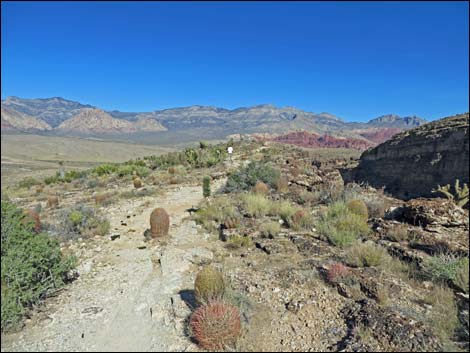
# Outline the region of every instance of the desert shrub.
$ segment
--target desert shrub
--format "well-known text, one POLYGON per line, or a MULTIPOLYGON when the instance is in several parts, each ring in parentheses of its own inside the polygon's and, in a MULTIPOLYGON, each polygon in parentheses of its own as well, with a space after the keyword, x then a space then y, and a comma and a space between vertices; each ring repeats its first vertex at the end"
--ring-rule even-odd
POLYGON ((168 235, 169 229, 169 225, 170 221, 168 213, 162 208, 157 208, 152 211, 150 218, 150 225, 151 233, 152 237, 156 237, 161 236, 168 235))
POLYGON ((258 181, 253 188, 253 192, 256 194, 267 195, 269 191, 269 189, 267 185, 263 182, 262 181, 258 181))
POLYGON ((467 293, 469 293, 469 258, 465 258, 461 261, 460 266, 459 266, 455 277, 454 282, 458 287, 462 289, 467 293))
POLYGON ((327 278, 328 282, 333 283, 339 283, 344 281, 350 274, 350 270, 348 267, 341 263, 335 263, 329 266, 327 273, 327 278))
POLYGON ((252 246, 253 242, 251 238, 247 236, 235 235, 230 237, 227 243, 227 247, 234 249, 240 248, 244 248, 252 246))
POLYGON ((270 214, 275 215, 273 216, 278 216, 288 225, 291 220, 291 218, 297 210, 289 201, 285 200, 281 200, 273 203, 270 210, 270 214))
POLYGON ((434 333, 437 334, 444 343, 448 343, 453 337, 456 329, 459 323, 457 306, 454 299, 454 292, 448 288, 440 286, 437 286, 431 290, 426 299, 426 301, 432 305, 428 318, 428 322, 433 329, 434 333))
POLYGON ((362 217, 366 220, 368 219, 368 212, 366 204, 362 200, 358 199, 353 199, 347 202, 347 206, 351 212, 362 217))
POLYGON ((98 175, 99 176, 108 175, 112 174, 116 172, 118 168, 116 165, 112 164, 101 164, 93 169, 92 172, 93 173, 98 175))
POLYGON ((311 214, 304 210, 297 210, 289 219, 289 227, 295 230, 311 230, 315 223, 313 218, 311 214))
POLYGON ((239 312, 236 307, 221 301, 211 301, 211 302, 196 309, 190 317, 190 327, 192 335, 200 347, 209 351, 221 351, 229 348, 233 348, 241 334, 241 321, 239 312))
POLYGON ((409 236, 407 235, 409 234, 407 225, 403 224, 400 223, 389 230, 387 234, 387 238, 393 241, 398 242, 404 241, 408 240, 409 236))
POLYGON ((225 186, 225 192, 237 192, 245 190, 249 190, 256 185, 257 181, 261 181, 270 186, 274 186, 276 180, 279 176, 279 171, 273 168, 270 164, 257 162, 252 162, 245 167, 237 171, 229 176, 225 186))
POLYGON ((328 181, 320 185, 318 190, 317 191, 320 201, 324 203, 331 203, 339 201, 342 197, 343 195, 344 185, 338 182, 332 181, 328 181))
MULTIPOLYGON (((466 273, 464 268, 468 268, 468 258, 456 256, 450 253, 442 253, 431 257, 424 263, 424 273, 433 281, 439 283, 447 283, 451 282, 456 284, 456 280, 461 283, 462 277, 460 277, 466 273)), ((465 287, 461 288, 465 290, 465 287)), ((468 283, 466 287, 468 288, 468 283)))
POLYGON ((48 185, 58 183, 59 181, 60 180, 58 175, 53 175, 55 176, 46 177, 44 180, 45 184, 48 185))
POLYGON ((20 188, 24 188, 28 189, 32 186, 40 184, 40 182, 35 179, 31 177, 27 177, 20 181, 18 185, 20 188))
POLYGON ((259 229, 260 231, 260 235, 264 238, 272 238, 270 239, 277 237, 281 229, 279 222, 273 221, 272 221, 261 224, 259 229))
POLYGON ((203 205, 196 213, 194 217, 196 223, 203 225, 203 227, 209 231, 214 231, 217 227, 220 223, 221 224, 230 219, 239 219, 239 214, 237 208, 232 204, 232 200, 225 196, 223 197, 218 197, 203 205), (216 224, 214 227, 214 223, 216 224))
POLYGON ((351 212, 349 208, 342 202, 335 202, 329 206, 327 210, 321 216, 316 225, 319 233, 327 237, 328 240, 334 245, 342 247, 352 244, 361 236, 367 235, 370 231, 370 229, 363 217, 357 215, 351 212))
POLYGON ((52 292, 67 282, 67 274, 73 267, 75 263, 75 258, 66 258, 61 254, 59 242, 42 233, 36 235, 33 231, 33 224, 29 222, 22 222, 25 216, 22 211, 9 202, 2 200, 1 205, 1 327, 2 331, 17 329, 21 324, 23 315, 34 305, 38 303, 52 292))
POLYGON ((106 218, 102 216, 93 208, 82 205, 78 205, 74 207, 63 211, 60 216, 59 230, 61 231, 63 237, 73 239, 79 236, 89 237, 95 235, 99 235, 104 236, 109 232, 110 224, 106 218))
POLYGON ((379 197, 376 197, 372 198, 368 198, 364 200, 365 204, 366 204, 369 217, 374 218, 383 218, 387 207, 386 203, 384 199, 379 197))
POLYGON ((208 147, 208 143, 205 141, 199 141, 199 147, 202 149, 206 149, 208 147))
POLYGON ((299 193, 298 197, 298 201, 297 202, 302 205, 309 205, 317 202, 318 200, 318 196, 316 193, 305 190, 303 190, 299 193))
POLYGON ((271 201, 264 196, 257 194, 250 193, 242 195, 242 199, 244 206, 245 210, 253 217, 260 217, 266 215, 270 209, 271 205, 271 201))
POLYGON ((350 247, 347 252, 345 256, 345 261, 348 265, 356 267, 372 267, 380 265, 384 259, 388 255, 385 249, 373 243, 366 242, 368 243, 358 243, 350 247))
POLYGON ((204 197, 208 197, 211 195, 211 191, 210 184, 211 180, 210 176, 204 176, 203 181, 203 187, 202 185, 203 191, 203 195, 204 197))
POLYGON ((198 304, 205 304, 212 300, 220 299, 223 297, 225 290, 225 282, 222 273, 215 269, 213 266, 207 265, 197 274, 194 285, 195 289, 195 299, 198 304))

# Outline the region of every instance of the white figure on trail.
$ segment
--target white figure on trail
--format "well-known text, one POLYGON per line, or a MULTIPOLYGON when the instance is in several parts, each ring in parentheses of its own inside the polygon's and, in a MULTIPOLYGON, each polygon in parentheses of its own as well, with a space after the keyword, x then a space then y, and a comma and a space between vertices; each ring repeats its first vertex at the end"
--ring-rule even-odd
POLYGON ((234 147, 230 146, 227 148, 228 154, 229 152, 230 161, 232 161, 232 158, 233 148, 234 147))

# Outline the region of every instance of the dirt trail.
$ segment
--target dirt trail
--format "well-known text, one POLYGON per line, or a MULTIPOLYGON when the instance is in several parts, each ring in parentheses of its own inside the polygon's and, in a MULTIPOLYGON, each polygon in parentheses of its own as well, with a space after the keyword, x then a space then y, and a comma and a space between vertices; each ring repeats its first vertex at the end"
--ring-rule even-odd
MULTIPOLYGON (((146 197, 139 200, 125 200, 107 209, 112 231, 120 233, 120 238, 113 241, 102 239, 91 242, 94 253, 90 260, 80 264, 81 277, 56 298, 49 300, 44 313, 44 319, 33 325, 29 325, 19 333, 2 336, 2 351, 22 350, 29 351, 178 351, 198 350, 184 335, 184 321, 190 312, 191 291, 197 264, 212 259, 212 254, 207 248, 207 234, 198 234, 195 222, 183 219, 189 214, 184 210, 198 204, 202 198, 201 186, 184 186, 169 190, 166 195, 155 198, 146 197), (144 242, 143 232, 149 227, 149 216, 154 207, 164 207, 171 216, 170 237, 154 242, 144 242)), ((213 191, 221 186, 225 180, 217 180, 213 186, 213 191)))

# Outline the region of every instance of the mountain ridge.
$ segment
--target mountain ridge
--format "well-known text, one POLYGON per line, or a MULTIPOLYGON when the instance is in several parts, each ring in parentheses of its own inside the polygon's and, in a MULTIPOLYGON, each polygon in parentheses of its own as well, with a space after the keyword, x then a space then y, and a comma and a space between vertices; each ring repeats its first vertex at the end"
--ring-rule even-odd
POLYGON ((304 111, 294 107, 277 107, 272 104, 265 104, 229 109, 213 106, 195 105, 143 112, 124 112, 117 110, 107 111, 91 105, 65 99, 61 97, 26 99, 12 96, 2 100, 2 128, 8 130, 20 127, 23 132, 39 130, 61 134, 91 135, 96 134, 131 134, 161 132, 169 131, 175 133, 204 131, 206 135, 212 135, 216 138, 222 138, 232 134, 272 133, 278 135, 302 130, 317 135, 329 135, 340 139, 347 138, 370 141, 374 145, 393 133, 425 124, 426 120, 415 116, 403 117, 393 114, 382 115, 367 122, 348 122, 328 112, 317 113, 304 111), (4 110, 8 116, 3 120, 4 110), (29 120, 19 116, 32 117, 29 120), (16 111, 17 115, 7 112, 16 111), (27 122, 31 123, 29 128, 27 122))

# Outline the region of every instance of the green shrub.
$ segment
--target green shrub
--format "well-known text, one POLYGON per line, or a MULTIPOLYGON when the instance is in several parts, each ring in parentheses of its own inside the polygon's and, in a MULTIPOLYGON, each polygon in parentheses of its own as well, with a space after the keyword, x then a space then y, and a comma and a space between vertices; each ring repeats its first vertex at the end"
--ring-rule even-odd
POLYGON ((279 171, 275 169, 270 165, 266 163, 255 162, 251 162, 249 165, 237 171, 229 176, 225 186, 225 192, 237 192, 246 190, 246 191, 250 190, 255 186, 258 181, 261 181, 268 185, 274 187, 276 182, 280 175, 279 171))
POLYGON ((242 195, 242 199, 244 206, 245 210, 253 217, 260 217, 266 215, 270 209, 271 205, 271 201, 264 196, 259 194, 250 193, 242 195))
POLYGON ((247 236, 246 236, 235 235, 230 237, 227 244, 229 248, 234 248, 232 249, 240 248, 244 248, 252 246, 253 242, 251 238, 247 236))
POLYGON ((468 268, 468 258, 464 257, 458 257, 451 254, 442 253, 431 257, 425 262, 424 267, 424 271, 431 280, 438 283, 446 283, 451 282, 456 284, 456 280, 457 281, 462 284, 462 277, 465 273, 464 267, 468 268))
POLYGON ((469 293, 469 258, 464 258, 461 262, 456 274, 454 281, 454 282, 458 287, 462 289, 467 293, 469 293))
POLYGON ((225 290, 225 282, 223 277, 221 273, 212 266, 208 265, 203 268, 197 275, 195 281, 194 288, 195 286, 195 298, 198 304, 204 304, 209 302, 212 300, 220 299, 223 297, 225 290))
POLYGON ((204 176, 203 181, 203 196, 205 197, 209 197, 211 194, 210 184, 211 180, 210 176, 204 176))
POLYGON ((95 209, 81 205, 78 205, 72 208, 64 210, 59 216, 61 220, 59 224, 59 229, 62 237, 69 239, 77 238, 79 236, 89 237, 95 235, 105 235, 109 232, 110 226, 109 221, 98 213, 95 209))
POLYGON ((299 210, 294 213, 290 219, 289 223, 289 227, 295 230, 311 230, 315 223, 313 218, 311 214, 304 210, 299 210))
POLYGON ((291 218, 297 210, 288 200, 280 200, 280 201, 273 203, 271 207, 270 212, 271 215, 280 217, 288 226, 291 219, 291 218))
POLYGON ((275 221, 272 221, 261 224, 260 228, 259 228, 261 236, 264 238, 276 238, 279 233, 281 229, 280 224, 275 221))
POLYGON ((455 331, 459 323, 457 306, 454 299, 454 294, 452 290, 446 287, 436 286, 429 294, 429 295, 426 299, 432 306, 431 310, 428 317, 428 321, 434 332, 445 344, 448 344, 454 336, 455 331))
POLYGON ((50 293, 64 284, 67 280, 67 274, 73 267, 75 263, 75 258, 65 258, 61 253, 59 243, 45 234, 34 234, 31 222, 21 222, 25 216, 22 211, 7 201, 1 200, 1 327, 2 331, 13 330, 20 327, 23 315, 36 304, 46 297, 50 293))
POLYGON ((93 169, 92 172, 98 175, 99 176, 108 175, 112 174, 116 172, 118 168, 116 165, 112 164, 101 164, 93 169))
POLYGON ((346 206, 344 202, 339 201, 334 203, 329 206, 326 212, 322 214, 320 219, 316 225, 319 233, 327 237, 330 242, 334 245, 342 247, 352 244, 361 236, 369 235, 370 229, 363 217, 356 215, 346 206))
POLYGON ((380 265, 382 262, 388 255, 385 249, 372 243, 359 243, 350 247, 347 252, 345 256, 345 261, 348 265, 356 267, 371 267, 380 265))
POLYGON ((28 189, 32 186, 40 184, 40 182, 35 179, 31 177, 28 177, 20 181, 18 185, 20 188, 24 188, 28 189))

